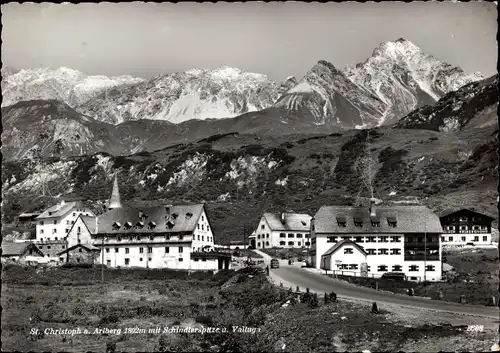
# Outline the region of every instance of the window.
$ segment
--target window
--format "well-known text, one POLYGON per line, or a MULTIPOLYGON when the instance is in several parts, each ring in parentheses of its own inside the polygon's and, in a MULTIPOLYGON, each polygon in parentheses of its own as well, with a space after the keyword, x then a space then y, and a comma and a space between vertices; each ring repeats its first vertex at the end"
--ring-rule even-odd
POLYGON ((80 261, 80 259, 78 257, 77 260, 78 264, 80 261))
POLYGON ((363 237, 358 237, 360 236, 356 237, 355 236, 355 241, 358 242, 363 242, 363 237))
POLYGON ((76 215, 75 211, 72 215, 74 218, 76 215))
POLYGON ((388 271, 387 266, 385 265, 379 265, 377 268, 377 269, 379 272, 383 272, 388 271))
POLYGON ((152 260, 149 256, 148 261, 148 262, 152 262, 150 261, 152 260))
POLYGON ((388 224, 388 226, 394 228, 397 226, 397 222, 395 217, 389 217, 387 218, 388 224))
POLYGON ((197 238, 198 242, 200 239, 200 235, 198 233, 197 238))
POLYGON ((479 241, 479 236, 474 236, 474 241, 479 241))
POLYGON ((288 238, 293 238, 294 236, 294 234, 292 233, 288 233, 288 238))
POLYGON ((349 264, 349 269, 352 270, 357 270, 358 268, 358 264, 349 264))
POLYGON ((52 231, 53 234, 57 234, 57 229, 53 229, 53 233, 52 231))
POLYGON ((126 258, 125 259, 125 265, 129 265, 130 261, 130 259, 126 258))
POLYGON ((464 236, 462 236, 461 239, 461 241, 466 241, 466 237, 464 236))
POLYGON ((197 259, 194 259, 195 262, 199 262, 199 259, 195 258, 197 259))
POLYGON ((410 271, 414 272, 419 270, 419 266, 415 265, 410 265, 409 267, 409 271, 410 271))
POLYGON ((366 251, 368 255, 376 255, 376 249, 367 249, 366 251))
POLYGON ((179 253, 183 253, 183 247, 179 247, 179 253))
POLYGON ((202 230, 204 230, 204 225, 201 226, 202 230))
POLYGON ((345 248, 344 250, 344 254, 353 254, 353 249, 351 248, 345 248))
POLYGON ((386 236, 380 236, 379 238, 379 242, 388 242, 388 237, 386 236))
POLYGON ((110 249, 108 248, 106 248, 106 253, 109 253, 110 249))
POLYGON ((118 243, 119 242, 121 241, 121 237, 119 235, 117 238, 118 243))
POLYGON ((257 239, 260 239, 261 237, 259 233, 257 236, 257 239))
POLYGON ((399 242, 401 241, 401 237, 399 236, 391 236, 390 239, 391 242, 399 242))
POLYGON ((261 243, 259 243, 261 242, 257 243, 257 247, 261 247, 261 243))
POLYGON ((459 221, 462 222, 467 222, 468 221, 468 217, 463 216, 459 218, 459 221))
POLYGON ((47 249, 51 249, 51 246, 47 246, 47 249))
POLYGON ((280 233, 280 238, 286 238, 286 234, 284 233, 280 233))
POLYGON ((289 241, 288 244, 290 246, 294 246, 294 242, 293 241, 289 241))
POLYGON ((312 245, 316 244, 316 238, 312 238, 311 240, 311 244, 314 244, 312 245))
POLYGON ((483 236, 483 238, 482 238, 484 242, 488 241, 487 237, 488 238, 487 236, 483 236))
POLYGON ((129 254, 129 248, 125 248, 125 254, 129 254))
POLYGON ((455 227, 451 225, 452 226, 447 226, 446 228, 448 229, 446 230, 453 231, 455 230, 455 227))
POLYGON ((165 247, 165 253, 169 253, 169 247, 165 247))
POLYGON ((152 247, 148 247, 148 253, 152 253, 152 247))
POLYGON ((327 237, 327 243, 336 243, 336 237, 334 236, 331 236, 327 237))
POLYGON ((389 254, 394 255, 400 255, 401 253, 401 249, 397 248, 393 248, 392 250, 391 248, 391 253, 389 254))
POLYGON ((44 234, 44 230, 42 228, 40 231, 40 234, 44 234))
POLYGON ((267 240, 266 242, 266 246, 269 246, 269 242, 267 240))
POLYGON ((106 264, 107 262, 107 266, 111 266, 111 260, 107 260, 106 264))
POLYGON ((284 241, 280 241, 280 245, 282 246, 286 245, 286 242, 284 241))
POLYGON ((205 257, 204 259, 202 259, 203 262, 207 262, 206 261, 205 257))
POLYGON ((441 239, 442 242, 445 242, 445 240, 446 242, 445 237, 442 236, 441 239))
POLYGON ((119 252, 119 248, 115 248, 115 253, 118 253, 119 252))
POLYGON ((402 266, 400 265, 393 265, 392 267, 392 271, 402 271, 402 266))
POLYGON ((451 236, 449 236, 448 239, 448 241, 453 241, 453 237, 451 236))
POLYGON ((363 226, 363 222, 361 221, 354 221, 354 225, 357 227, 361 227, 363 226))
POLYGON ((179 258, 178 260, 179 262, 183 262, 183 258, 179 258))
POLYGON ((266 234, 266 238, 269 238, 269 234, 266 234))
POLYGON ((372 242, 375 243, 376 241, 376 237, 372 236, 368 236, 366 239, 367 244, 368 242, 372 242))
POLYGON ((372 221, 372 226, 377 228, 380 227, 380 222, 378 221, 372 221))
POLYGON ((149 238, 150 241, 153 241, 154 240, 154 236, 152 235, 150 235, 149 238))
POLYGON ((305 238, 310 238, 310 234, 305 234, 305 238))
POLYGON ((202 217, 202 221, 204 221, 204 216, 202 215, 201 219, 202 217))
POLYGON ((346 226, 346 221, 339 221, 337 222, 338 226, 338 227, 343 228, 347 227, 346 226))
POLYGON ((40 221, 39 225, 40 223, 40 225, 44 225, 44 221, 40 221))
POLYGON ((378 254, 381 255, 387 255, 388 253, 388 249, 377 249, 379 250, 378 254))
POLYGON ((57 225, 57 220, 54 220, 54 225, 57 225))
POLYGON ((261 225, 261 229, 265 229, 265 225, 261 225))
MULTIPOLYGON (((202 241, 204 241, 204 236, 202 234, 202 241)), ((181 240, 181 237, 180 238, 181 240)))
POLYGON ((310 246, 310 242, 305 242, 306 247, 307 246, 310 246))
POLYGON ((139 261, 142 262, 143 260, 143 258, 139 258, 139 261))
POLYGON ((170 240, 170 235, 168 234, 166 235, 165 236, 165 240, 170 240))
POLYGON ((427 265, 425 269, 427 271, 435 271, 435 266, 433 265, 427 265))
POLYGON ((58 237, 55 237, 55 241, 59 240, 58 239, 58 237))

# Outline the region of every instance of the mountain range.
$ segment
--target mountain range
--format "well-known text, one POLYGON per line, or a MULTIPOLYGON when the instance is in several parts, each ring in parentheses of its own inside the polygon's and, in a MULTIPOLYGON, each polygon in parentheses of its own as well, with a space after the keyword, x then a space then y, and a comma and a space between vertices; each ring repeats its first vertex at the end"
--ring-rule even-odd
POLYGON ((467 74, 459 68, 440 61, 422 51, 408 40, 400 39, 393 42, 385 42, 379 45, 368 59, 352 68, 338 69, 331 63, 321 60, 310 69, 300 81, 291 76, 279 84, 269 79, 266 75, 246 72, 226 66, 214 70, 194 69, 182 73, 164 74, 148 80, 126 76, 117 77, 87 76, 75 70, 65 68, 1 71, 7 75, 2 81, 3 107, 22 101, 35 100, 60 100, 80 113, 101 122, 117 124, 132 120, 163 120, 175 123, 196 119, 200 120, 229 118, 270 108, 285 111, 284 120, 290 116, 300 116, 304 123, 320 125, 333 125, 344 128, 359 128, 392 124, 418 107, 435 102, 444 95, 468 83, 484 79, 480 73, 467 74))

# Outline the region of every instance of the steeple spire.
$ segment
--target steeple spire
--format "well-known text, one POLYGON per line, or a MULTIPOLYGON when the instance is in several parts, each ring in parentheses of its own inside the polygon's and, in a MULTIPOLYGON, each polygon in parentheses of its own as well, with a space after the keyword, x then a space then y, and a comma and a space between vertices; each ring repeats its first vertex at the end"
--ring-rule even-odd
POLYGON ((112 193, 109 203, 108 208, 109 209, 121 208, 122 206, 119 191, 117 175, 115 175, 112 193))

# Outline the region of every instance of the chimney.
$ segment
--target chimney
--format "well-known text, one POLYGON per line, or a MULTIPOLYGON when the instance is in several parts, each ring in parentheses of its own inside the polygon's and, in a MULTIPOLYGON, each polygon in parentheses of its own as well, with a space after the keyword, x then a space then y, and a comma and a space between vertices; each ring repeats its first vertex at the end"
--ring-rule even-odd
POLYGON ((284 224, 286 223, 285 218, 285 212, 281 212, 280 217, 281 223, 284 224))
POLYGON ((122 208, 121 201, 119 191, 117 175, 115 175, 114 183, 113 186, 112 193, 108 207, 108 209, 122 208))
POLYGON ((164 206, 165 208, 166 214, 169 215, 170 213, 170 212, 172 205, 170 204, 168 204, 164 206))
POLYGON ((370 200, 370 216, 372 217, 376 217, 376 215, 375 200, 376 199, 372 198, 370 200))

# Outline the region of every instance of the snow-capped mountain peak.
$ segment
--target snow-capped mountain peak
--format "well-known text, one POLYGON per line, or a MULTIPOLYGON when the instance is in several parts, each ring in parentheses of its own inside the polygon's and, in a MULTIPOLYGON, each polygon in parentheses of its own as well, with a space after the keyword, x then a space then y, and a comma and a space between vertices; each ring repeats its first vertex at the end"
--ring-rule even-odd
POLYGON ((14 104, 20 101, 35 100, 44 99, 49 100, 53 99, 60 100, 73 107, 81 104, 107 89, 123 85, 137 84, 144 81, 144 79, 129 76, 109 77, 100 75, 89 76, 77 70, 65 67, 53 68, 44 67, 32 69, 22 69, 14 73, 8 75, 2 81, 2 89, 3 97, 2 106, 6 106, 14 104))
POLYGON ((446 94, 456 90, 464 85, 484 78, 480 73, 467 74, 461 69, 438 60, 431 55, 425 53, 417 46, 408 40, 401 38, 395 41, 382 42, 374 51, 372 55, 363 63, 357 64, 355 68, 347 68, 343 70, 349 79, 359 86, 365 88, 389 106, 387 117, 391 117, 386 123, 391 123, 415 109, 426 104, 433 104, 446 94))

